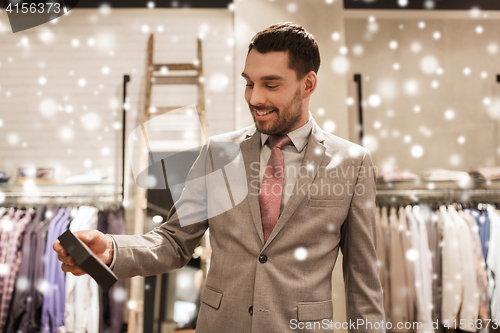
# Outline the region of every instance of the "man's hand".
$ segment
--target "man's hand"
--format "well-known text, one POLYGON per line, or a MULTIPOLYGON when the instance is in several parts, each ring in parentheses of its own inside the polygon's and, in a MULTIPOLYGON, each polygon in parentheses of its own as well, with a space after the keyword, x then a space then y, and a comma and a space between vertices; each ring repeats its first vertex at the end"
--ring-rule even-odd
MULTIPOLYGON (((82 231, 78 231, 74 232, 75 236, 88 246, 95 254, 100 259, 107 265, 109 266, 113 260, 114 250, 113 241, 111 237, 97 230, 86 230, 82 231)), ((76 276, 78 276, 86 274, 80 267, 76 265, 72 258, 68 254, 58 240, 56 240, 53 245, 53 249, 57 252, 58 258, 62 263, 61 267, 64 272, 71 273, 76 276)))

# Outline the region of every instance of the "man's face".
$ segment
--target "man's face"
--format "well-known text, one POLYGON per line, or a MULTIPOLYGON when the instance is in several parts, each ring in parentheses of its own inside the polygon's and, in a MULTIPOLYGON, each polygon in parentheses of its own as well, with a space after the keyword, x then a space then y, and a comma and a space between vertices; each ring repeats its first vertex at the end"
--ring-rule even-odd
POLYGON ((278 134, 285 134, 303 125, 303 111, 302 86, 301 82, 297 78, 296 72, 288 67, 288 54, 285 52, 269 52, 264 54, 252 49, 247 57, 244 70, 242 74, 246 81, 245 98, 248 104, 257 129, 261 132, 269 135, 278 134))

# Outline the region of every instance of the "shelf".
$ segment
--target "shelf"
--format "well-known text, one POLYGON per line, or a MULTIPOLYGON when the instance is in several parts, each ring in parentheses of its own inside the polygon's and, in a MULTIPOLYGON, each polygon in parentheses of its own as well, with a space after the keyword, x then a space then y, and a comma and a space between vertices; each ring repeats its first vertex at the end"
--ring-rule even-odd
MULTIPOLYGON (((36 184, 35 182, 34 186, 39 187, 47 187, 51 186, 53 187, 55 186, 60 187, 58 186, 65 187, 86 186, 110 186, 117 185, 113 183, 95 183, 77 184, 55 183, 44 183, 36 184)), ((0 188, 10 188, 8 187, 16 188, 25 186, 25 184, 17 183, 0 183, 0 188)))
POLYGON ((105 197, 120 196, 122 193, 108 192, 110 193, 102 192, 33 192, 29 193, 25 192, 6 192, 4 194, 6 198, 14 198, 12 197, 21 198, 45 198, 49 197, 68 198, 68 197, 75 198, 88 198, 105 197))

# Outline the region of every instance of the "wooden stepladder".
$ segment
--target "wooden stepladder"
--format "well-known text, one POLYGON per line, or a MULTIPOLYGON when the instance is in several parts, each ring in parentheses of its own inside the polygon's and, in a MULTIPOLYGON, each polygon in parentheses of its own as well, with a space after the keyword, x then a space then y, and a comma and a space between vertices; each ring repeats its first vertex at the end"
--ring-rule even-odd
MULTIPOLYGON (((150 34, 147 46, 147 64, 143 116, 142 123, 144 124, 157 116, 168 113, 175 114, 177 109, 181 109, 185 106, 158 106, 152 104, 153 87, 156 85, 189 85, 196 86, 197 92, 196 112, 198 116, 202 134, 199 145, 203 145, 207 137, 207 126, 205 106, 205 96, 203 70, 202 43, 200 38, 197 39, 197 59, 191 63, 155 63, 153 58, 154 50, 154 35, 150 34)), ((144 278, 138 277, 131 278, 130 300, 136 306, 129 306, 128 327, 128 333, 138 333, 143 331, 141 316, 144 304, 144 278)), ((147 195, 147 189, 137 186, 136 189, 136 204, 134 210, 134 234, 140 234, 144 233, 146 214, 146 210, 148 206, 147 195)), ((148 144, 140 148, 139 157, 139 169, 144 170, 148 167, 153 155, 152 147, 148 144)), ((202 256, 202 263, 203 277, 205 277, 207 272, 207 261, 206 256, 202 256)), ((209 246, 205 236, 202 241, 202 245, 204 248, 209 246)))

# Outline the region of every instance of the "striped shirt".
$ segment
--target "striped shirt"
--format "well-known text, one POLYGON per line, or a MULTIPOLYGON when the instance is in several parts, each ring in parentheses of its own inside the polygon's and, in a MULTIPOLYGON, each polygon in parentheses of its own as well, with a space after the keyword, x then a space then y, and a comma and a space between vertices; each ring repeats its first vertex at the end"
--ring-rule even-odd
POLYGON ((0 307, 0 330, 3 330, 6 323, 8 313, 18 271, 21 261, 21 245, 25 229, 31 221, 35 211, 35 210, 31 208, 27 211, 17 211, 14 216, 14 225, 10 232, 10 236, 7 245, 7 247, 2 249, 2 258, 6 260, 1 262, 9 268, 8 274, 1 277, 2 283, 0 291, 1 298, 0 307), (20 218, 16 221, 16 217, 20 218))

